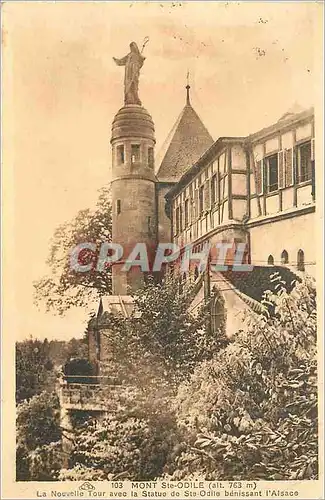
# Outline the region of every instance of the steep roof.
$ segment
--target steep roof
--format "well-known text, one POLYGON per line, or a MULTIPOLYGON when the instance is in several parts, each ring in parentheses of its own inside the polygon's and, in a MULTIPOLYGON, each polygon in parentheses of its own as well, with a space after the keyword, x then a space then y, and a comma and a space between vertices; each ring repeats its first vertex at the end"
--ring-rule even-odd
POLYGON ((186 104, 168 137, 162 152, 162 159, 157 174, 158 180, 162 182, 177 182, 181 177, 203 154, 214 142, 211 136, 199 117, 191 105, 188 91, 186 104))

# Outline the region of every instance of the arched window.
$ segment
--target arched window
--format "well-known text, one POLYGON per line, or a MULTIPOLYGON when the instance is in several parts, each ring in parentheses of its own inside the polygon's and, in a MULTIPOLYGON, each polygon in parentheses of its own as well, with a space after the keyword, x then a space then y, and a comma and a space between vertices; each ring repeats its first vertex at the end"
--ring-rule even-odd
POLYGON ((289 258, 288 253, 286 250, 283 250, 282 254, 281 252, 281 264, 287 264, 289 262, 289 258))
POLYGON ((297 269, 300 271, 305 271, 304 253, 303 250, 299 249, 297 256, 297 269))
POLYGON ((196 265, 194 272, 194 280, 196 281, 198 279, 199 275, 198 267, 196 265))
POLYGON ((267 261, 268 265, 274 265, 274 257, 271 255, 270 254, 267 261))
POLYGON ((222 297, 218 296, 217 296, 211 307, 211 332, 215 334, 218 330, 226 328, 225 327, 226 313, 224 305, 224 301, 222 297))

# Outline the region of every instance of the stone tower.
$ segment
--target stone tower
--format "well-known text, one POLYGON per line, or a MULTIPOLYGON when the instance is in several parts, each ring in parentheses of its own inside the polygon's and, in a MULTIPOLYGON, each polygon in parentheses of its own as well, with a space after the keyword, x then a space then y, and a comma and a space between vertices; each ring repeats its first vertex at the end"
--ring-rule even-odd
POLYGON ((125 261, 138 242, 146 245, 150 264, 154 256, 157 240, 157 225, 154 162, 154 151, 155 141, 153 120, 147 110, 140 104, 127 104, 118 111, 113 121, 111 142, 112 148, 112 241, 122 246, 124 251, 122 260, 112 266, 112 295, 126 295, 142 286, 144 274, 139 266, 133 267, 127 272, 122 270, 125 261))

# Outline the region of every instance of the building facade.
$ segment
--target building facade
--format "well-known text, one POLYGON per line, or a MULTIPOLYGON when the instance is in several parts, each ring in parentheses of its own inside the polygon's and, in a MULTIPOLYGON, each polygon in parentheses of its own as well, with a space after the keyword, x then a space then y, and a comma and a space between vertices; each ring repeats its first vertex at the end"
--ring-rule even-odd
POLYGON ((112 180, 113 242, 123 246, 124 255, 112 268, 113 295, 102 299, 97 316, 89 323, 89 359, 102 366, 110 362, 109 336, 110 328, 107 313, 121 313, 127 317, 132 311, 131 293, 143 285, 146 277, 139 266, 133 266, 127 273, 121 269, 136 243, 144 243, 152 262, 158 242, 174 243, 181 249, 180 256, 173 267, 181 282, 187 279, 200 283, 192 311, 200 305, 213 286, 221 298, 212 309, 213 325, 218 329, 218 317, 226 326, 226 334, 231 336, 242 327, 242 313, 248 309, 257 313, 261 312, 262 289, 256 284, 262 281, 269 283, 271 274, 276 270, 289 285, 303 273, 315 275, 315 237, 314 233, 315 195, 314 110, 290 110, 274 124, 246 137, 221 137, 214 141, 190 103, 190 87, 186 86, 186 103, 171 132, 155 169, 154 160, 154 125, 151 116, 141 105, 124 105, 114 118, 112 129, 113 176, 112 180), (231 271, 238 242, 244 247, 243 262, 253 266, 253 272, 243 273, 238 277, 235 269, 230 273, 202 271, 194 258, 191 262, 187 273, 179 271, 184 248, 191 243, 193 253, 200 253, 207 242, 213 250, 209 253, 212 261, 218 257, 217 244, 227 243, 226 263, 231 271))
POLYGON ((212 245, 219 242, 236 243, 241 242, 247 245, 247 261, 256 266, 269 266, 274 265, 287 266, 298 271, 305 271, 312 275, 315 271, 315 242, 314 229, 315 195, 314 116, 313 108, 299 113, 288 113, 273 125, 246 137, 221 137, 208 148, 195 164, 188 169, 168 192, 166 196, 170 208, 171 220, 171 240, 181 247, 192 242, 198 251, 207 240, 212 245))
MULTIPOLYGON (((117 382, 110 379, 104 383, 97 382, 108 378, 114 364, 114 354, 111 340, 114 333, 111 325, 112 315, 121 314, 128 318, 133 312, 133 292, 143 286, 147 276, 140 266, 131 266, 126 272, 122 267, 127 263, 134 248, 139 243, 146 246, 149 263, 153 263, 158 243, 174 243, 182 250, 173 268, 178 273, 180 282, 189 279, 195 283, 196 295, 191 306, 193 314, 214 288, 210 326, 215 331, 222 326, 229 338, 243 328, 243 312, 259 314, 263 311, 261 301, 275 271, 279 273, 289 289, 302 273, 315 274, 315 174, 314 109, 303 110, 292 109, 272 125, 245 137, 220 137, 215 142, 190 103, 190 88, 187 84, 185 105, 167 139, 160 158, 155 158, 155 142, 154 121, 139 99, 135 99, 132 92, 114 118, 111 137, 112 159, 112 242, 120 245, 122 252, 118 261, 112 264, 112 295, 101 298, 97 314, 88 324, 89 361, 98 368, 94 386, 66 384, 60 388, 62 418, 68 429, 71 410, 84 410, 104 413, 111 391, 115 391, 117 382), (192 253, 200 253, 207 243, 214 249, 227 242, 226 263, 231 271, 211 272, 209 266, 203 271, 194 259, 186 272, 180 270, 179 265, 187 245, 192 245, 192 253), (244 248, 243 262, 253 266, 250 272, 240 273, 233 267, 234 254, 239 243, 244 248)), ((210 261, 218 258, 218 250, 210 252, 210 261)))

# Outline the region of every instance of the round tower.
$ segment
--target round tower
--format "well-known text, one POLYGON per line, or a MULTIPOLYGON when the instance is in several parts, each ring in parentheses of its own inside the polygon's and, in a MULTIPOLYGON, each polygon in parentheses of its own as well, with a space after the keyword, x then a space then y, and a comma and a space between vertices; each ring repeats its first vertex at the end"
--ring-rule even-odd
POLYGON ((127 104, 119 110, 113 121, 111 142, 112 152, 112 241, 123 246, 123 258, 112 266, 112 295, 126 295, 142 286, 144 279, 144 274, 139 266, 134 266, 127 272, 122 270, 125 261, 137 243, 145 244, 150 263, 153 258, 156 246, 157 228, 155 182, 154 163, 154 151, 155 141, 153 120, 147 110, 141 104, 127 104))

